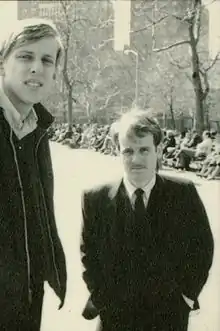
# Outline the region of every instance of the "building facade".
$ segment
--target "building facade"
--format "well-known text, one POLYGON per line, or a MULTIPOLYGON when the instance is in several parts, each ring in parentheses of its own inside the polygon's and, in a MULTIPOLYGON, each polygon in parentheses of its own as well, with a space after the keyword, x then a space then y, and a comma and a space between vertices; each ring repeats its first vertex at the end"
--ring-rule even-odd
POLYGON ((49 0, 51 1, 41 0, 36 1, 30 0, 26 1, 17 1, 17 17, 20 21, 20 19, 35 17, 39 17, 46 18, 55 19, 59 11, 60 5, 59 1, 57 1, 49 0))

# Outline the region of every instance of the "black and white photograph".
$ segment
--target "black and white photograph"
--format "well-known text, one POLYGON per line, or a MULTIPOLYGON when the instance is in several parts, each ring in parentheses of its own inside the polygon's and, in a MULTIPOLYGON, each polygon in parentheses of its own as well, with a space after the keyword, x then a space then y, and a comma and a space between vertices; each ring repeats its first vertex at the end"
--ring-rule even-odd
POLYGON ((110 0, 0 1, 0 331, 220 331, 220 71, 220 0, 110 0))

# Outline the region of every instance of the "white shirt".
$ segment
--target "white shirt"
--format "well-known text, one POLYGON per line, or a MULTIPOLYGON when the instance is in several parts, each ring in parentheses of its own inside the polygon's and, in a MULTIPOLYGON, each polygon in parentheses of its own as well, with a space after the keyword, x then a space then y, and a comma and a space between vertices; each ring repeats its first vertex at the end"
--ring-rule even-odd
POLYGON ((0 105, 3 109, 3 113, 5 118, 16 135, 18 139, 21 139, 28 134, 35 130, 37 126, 37 122, 38 118, 36 113, 34 109, 32 108, 28 114, 24 117, 20 114, 11 102, 5 93, 3 88, 3 84, 2 77, 0 77, 0 105))
MULTIPOLYGON (((133 208, 134 206, 136 197, 135 192, 138 187, 136 187, 132 184, 129 181, 126 175, 124 175, 123 181, 127 192, 133 208)), ((154 176, 151 180, 146 186, 142 187, 143 191, 144 191, 143 198, 143 200, 146 208, 150 195, 150 194, 155 184, 156 180, 156 176, 154 176)))
POLYGON ((198 144, 196 149, 197 153, 204 153, 205 155, 209 155, 211 152, 213 143, 211 138, 207 138, 202 141, 202 142, 198 144))

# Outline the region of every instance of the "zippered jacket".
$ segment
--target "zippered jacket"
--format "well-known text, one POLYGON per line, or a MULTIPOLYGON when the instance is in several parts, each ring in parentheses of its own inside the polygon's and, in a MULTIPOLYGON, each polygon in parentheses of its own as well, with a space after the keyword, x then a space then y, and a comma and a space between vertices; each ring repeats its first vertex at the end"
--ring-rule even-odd
POLYGON ((53 194, 54 196, 53 172, 47 130, 53 122, 53 116, 46 110, 42 104, 36 104, 34 108, 38 118, 37 128, 31 133, 19 141, 14 134, 7 121, 5 120, 2 107, 0 110, 0 298, 5 297, 8 301, 19 300, 22 294, 27 293, 27 300, 31 302, 32 282, 47 281, 53 289, 61 301, 59 308, 63 307, 66 291, 66 280, 67 278, 65 257, 61 242, 59 237, 55 220, 53 194), (28 153, 21 158, 19 153, 28 153))

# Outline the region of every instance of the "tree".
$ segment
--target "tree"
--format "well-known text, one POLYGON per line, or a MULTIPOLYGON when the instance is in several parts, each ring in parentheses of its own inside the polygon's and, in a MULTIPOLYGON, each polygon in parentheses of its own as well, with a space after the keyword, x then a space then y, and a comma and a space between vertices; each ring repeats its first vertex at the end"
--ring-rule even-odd
MULTIPOLYGON (((177 14, 172 12, 168 12, 165 8, 159 9, 156 10, 165 13, 176 20, 187 26, 188 37, 186 38, 164 46, 160 48, 156 47, 156 41, 155 32, 153 28, 153 51, 156 52, 169 51, 174 48, 183 46, 187 46, 190 51, 191 69, 191 80, 193 87, 195 95, 195 122, 194 124, 197 131, 201 133, 205 127, 205 123, 204 119, 205 115, 205 103, 210 89, 208 75, 209 70, 215 65, 219 58, 219 54, 213 59, 209 65, 205 67, 202 62, 200 57, 199 48, 199 43, 201 39, 201 32, 202 26, 201 22, 202 18, 202 13, 205 7, 206 6, 202 4, 202 0, 192 0, 188 2, 187 7, 182 15, 177 14)), ((178 62, 174 63, 181 69, 186 69, 184 66, 181 68, 180 64, 178 62)), ((157 1, 155 1, 155 5, 159 5, 157 1)))
MULTIPOLYGON (((123 63, 121 60, 121 55, 116 53, 112 47, 112 41, 111 34, 113 30, 113 12, 110 10, 112 6, 111 1, 104 1, 100 3, 100 1, 66 1, 60 0, 60 10, 56 20, 64 42, 64 59, 62 71, 64 87, 63 92, 63 99, 68 100, 67 104, 69 123, 69 129, 71 129, 74 114, 72 106, 84 112, 88 120, 95 117, 100 116, 105 114, 109 108, 114 108, 115 104, 120 103, 119 93, 123 95, 124 86, 126 86, 120 78, 120 72, 124 70, 123 63)), ((126 93, 129 95, 131 89, 126 93)))

